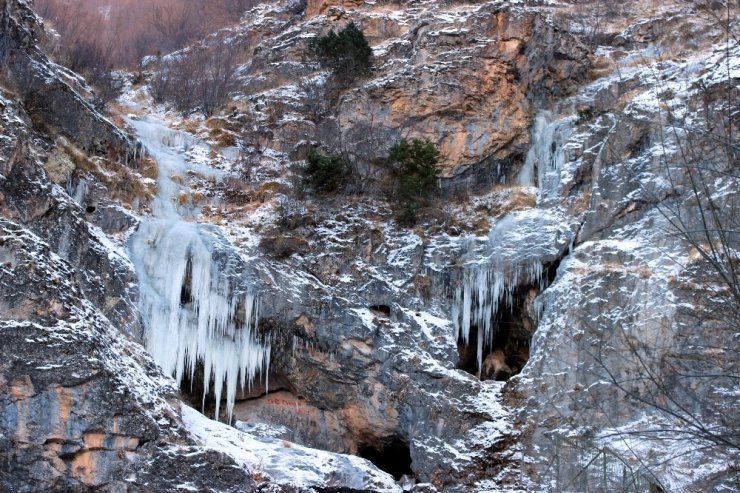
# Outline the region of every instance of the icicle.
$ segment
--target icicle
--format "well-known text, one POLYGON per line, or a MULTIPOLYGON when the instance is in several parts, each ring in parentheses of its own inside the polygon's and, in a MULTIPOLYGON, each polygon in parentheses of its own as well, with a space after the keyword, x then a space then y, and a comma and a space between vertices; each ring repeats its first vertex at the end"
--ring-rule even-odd
POLYGON ((472 327, 477 327, 478 333, 476 348, 478 368, 482 368, 483 352, 484 347, 491 346, 496 335, 493 319, 501 308, 514 309, 514 292, 522 282, 539 286, 541 290, 545 288, 546 280, 543 275, 543 267, 540 262, 534 261, 523 265, 516 265, 508 267, 496 262, 485 264, 475 264, 464 270, 461 285, 457 288, 454 298, 452 312, 456 338, 468 345, 470 341, 470 332, 472 327))
POLYGON ((179 384, 186 374, 192 379, 198 362, 202 362, 204 370, 204 400, 210 389, 211 378, 215 397, 216 416, 219 416, 221 399, 225 392, 229 419, 232 412, 238 386, 246 390, 259 372, 267 372, 269 345, 261 343, 255 338, 259 300, 254 294, 236 295, 226 279, 219 275, 218 268, 197 227, 188 223, 178 222, 170 228, 153 235, 154 240, 147 244, 135 243, 132 248, 135 258, 146 262, 138 269, 151 277, 142 276, 142 305, 149 324, 147 347, 164 371, 173 375, 179 384), (238 327, 236 310, 240 300, 244 300, 244 326, 238 327), (190 301, 181 299, 183 290, 189 290, 190 301))
POLYGON ((87 179, 81 178, 75 185, 73 180, 69 180, 66 185, 66 191, 69 196, 73 199, 73 201, 79 205, 82 205, 86 197, 87 191, 87 179))

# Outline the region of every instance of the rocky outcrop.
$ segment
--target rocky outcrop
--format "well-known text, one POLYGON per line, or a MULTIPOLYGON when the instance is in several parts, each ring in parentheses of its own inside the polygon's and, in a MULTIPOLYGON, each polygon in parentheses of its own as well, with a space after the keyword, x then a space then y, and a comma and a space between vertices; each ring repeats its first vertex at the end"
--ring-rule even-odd
POLYGON ((61 74, 62 69, 50 61, 37 45, 41 23, 24 0, 3 0, 0 4, 0 76, 6 87, 11 88, 23 102, 25 108, 37 126, 45 126, 49 133, 63 135, 91 153, 109 153, 114 157, 126 162, 136 156, 137 146, 125 134, 91 107, 73 86, 74 80, 65 79, 61 74))
POLYGON ((0 349, 0 489, 19 492, 68 490, 81 491, 174 491, 181 487, 203 491, 299 491, 303 488, 397 491, 389 477, 360 459, 303 450, 283 440, 261 441, 222 424, 226 431, 180 402, 174 382, 163 374, 138 341, 142 336, 131 266, 123 249, 87 220, 79 205, 60 187, 49 180, 38 156, 44 152, 34 144, 44 140, 31 126, 31 119, 2 91, 0 100, 3 134, 0 164, 0 331, 4 343, 0 349), (305 475, 284 475, 289 463, 292 471, 303 469, 305 475))
MULTIPOLYGON (((31 128, 31 120, 25 112, 8 99, 2 98, 3 106, 0 110, 4 129, 4 138, 0 146, 3 154, 0 160, 0 214, 5 218, 20 224, 39 235, 45 237, 55 253, 70 264, 78 267, 75 273, 76 281, 88 299, 124 333, 140 337, 141 331, 138 314, 134 305, 133 270, 128 260, 119 252, 110 250, 111 242, 98 227, 87 223, 84 211, 57 185, 49 181, 44 169, 39 162, 37 150, 31 143, 37 135, 31 128)), ((7 96, 5 92, 0 92, 0 97, 7 96)))
POLYGON ((536 103, 568 94, 587 77, 590 67, 589 50, 569 33, 553 25, 539 11, 504 6, 496 2, 462 6, 420 2, 400 7, 355 2, 323 4, 309 1, 305 19, 286 18, 282 10, 264 7, 238 29, 246 34, 240 38, 246 51, 254 51, 254 56, 243 72, 243 97, 250 111, 241 118, 245 121, 267 122, 274 139, 262 144, 291 153, 301 141, 317 141, 328 148, 342 149, 364 165, 383 159, 392 143, 402 136, 428 138, 441 149, 443 175, 467 179, 472 183, 491 183, 512 178, 526 156, 536 103), (344 26, 351 21, 361 27, 374 47, 373 75, 346 88, 334 88, 316 73, 314 65, 306 62, 307 38, 344 26))
MULTIPOLYGON (((377 49, 377 78, 343 97, 337 116, 350 147, 367 141, 367 132, 377 132, 378 136, 399 138, 400 133, 427 138, 436 144, 442 153, 442 167, 446 176, 464 175, 484 178, 471 181, 496 182, 511 178, 523 159, 529 146, 529 132, 534 115, 532 103, 568 93, 588 72, 588 51, 568 34, 559 31, 534 12, 518 12, 489 4, 463 10, 453 10, 444 16, 422 15, 408 23, 410 30, 398 39, 387 39, 377 49)), ((381 158, 386 149, 381 146, 373 156, 381 158)))
POLYGON ((74 271, 40 238, 22 226, 4 219, 0 224, 1 291, 0 330, 2 337, 0 373, 0 488, 19 492, 63 490, 90 491, 118 489, 171 490, 178 484, 193 484, 225 491, 245 491, 251 482, 247 473, 234 467, 234 462, 223 455, 196 449, 187 436, 179 417, 178 407, 167 403, 174 390, 141 347, 128 341, 88 302, 77 285, 74 271), (202 464, 208 471, 201 473, 185 464, 202 464))
MULTIPOLYGON (((724 35, 715 25, 715 32, 700 39, 708 45, 697 63, 676 60, 657 65, 648 61, 625 74, 609 75, 583 88, 575 103, 594 103, 596 111, 581 110, 578 116, 554 118, 548 126, 540 128, 542 155, 559 170, 555 180, 540 175, 540 182, 559 192, 548 196, 575 213, 588 201, 574 250, 561 263, 555 282, 538 298, 542 312, 528 364, 512 388, 527 400, 519 415, 527 427, 529 454, 541 463, 531 466, 530 475, 557 485, 583 491, 596 485, 624 490, 629 482, 642 489, 718 491, 737 481, 737 474, 725 466, 737 460, 731 446, 719 445, 714 433, 726 437, 736 433, 737 412, 718 396, 734 385, 728 382, 738 369, 725 355, 710 358, 706 352, 729 343, 736 317, 707 299, 700 301, 696 296, 722 285, 721 268, 700 258, 692 232, 713 236, 699 218, 708 207, 719 207, 726 212, 713 215, 712 224, 728 226, 739 199, 737 192, 723 192, 723 176, 734 166, 732 158, 708 143, 724 125, 716 122, 714 95, 738 84, 736 75, 721 71, 717 60, 729 55, 714 43, 724 35), (689 133, 674 133, 678 120, 661 116, 687 107, 694 125, 689 133), (679 443, 692 443, 692 448, 707 446, 713 452, 681 454, 679 443), (714 429, 711 433, 695 432, 686 420, 714 429), (710 385, 704 378, 710 366, 718 377, 710 385), (698 196, 690 183, 703 187, 698 196), (706 277, 695 277, 704 268, 706 277), (700 153, 707 161, 696 161, 700 153)), ((696 28, 692 14, 672 16, 668 25, 689 31, 696 28)), ((670 28, 653 36, 654 41, 672 38, 670 28)), ((729 292, 723 287, 722 303, 729 303, 729 292)), ((719 264, 728 267, 735 261, 725 257, 719 264)), ((737 183, 737 174, 727 179, 737 183)))
POLYGON ((307 2, 306 3, 305 16, 312 17, 326 13, 330 8, 338 5, 345 8, 354 8, 364 6, 365 2, 362 0, 349 0, 337 2, 338 1, 322 0, 312 0, 307 2))
MULTIPOLYGON (((546 23, 541 13, 487 4, 429 11, 417 3, 390 14, 378 5, 353 3, 327 7, 316 1, 300 32, 317 32, 352 21, 364 26, 375 46, 376 63, 372 77, 341 94, 334 108, 307 105, 305 97, 320 98, 328 94, 305 83, 313 74, 311 67, 296 62, 303 42, 292 20, 284 18, 280 35, 257 42, 252 74, 247 76, 244 103, 267 116, 275 136, 260 143, 290 154, 301 139, 329 142, 341 131, 344 146, 365 157, 376 156, 403 131, 433 138, 458 167, 447 166, 446 173, 479 182, 506 181, 538 187, 536 207, 521 214, 491 216, 491 234, 480 249, 467 249, 472 241, 451 239, 441 234, 408 235, 394 244, 395 230, 388 215, 358 206, 338 217, 309 206, 304 212, 306 223, 284 234, 303 239, 300 248, 262 266, 266 323, 276 338, 272 367, 279 396, 249 395, 235 408, 242 421, 264 420, 282 425, 281 434, 315 446, 361 453, 370 441, 390 446, 396 437, 407 441, 415 477, 454 492, 454 483, 481 488, 475 477, 497 476, 497 488, 512 479, 512 442, 519 441, 532 463, 523 470, 532 489, 561 475, 618 489, 620 449, 599 439, 597 431, 637 423, 645 407, 625 405, 617 412, 621 389, 604 385, 604 364, 627 374, 641 370, 627 355, 634 340, 651 349, 660 333, 672 341, 685 337, 680 330, 665 328, 680 321, 672 296, 677 274, 658 252, 667 250, 684 259, 688 254, 685 244, 666 240, 664 211, 686 206, 687 196, 675 197, 664 169, 645 168, 658 153, 661 104, 678 108, 684 100, 673 100, 690 65, 653 65, 643 47, 643 27, 605 27, 604 39, 613 39, 620 49, 601 47, 597 70, 588 74, 587 50, 561 28, 578 14, 566 8, 546 23), (458 425, 461 419, 474 421, 453 395, 483 395, 489 384, 454 387, 453 394, 436 387, 436 379, 448 387, 462 361, 471 359, 471 373, 478 374, 474 349, 460 342, 449 321, 455 317, 450 291, 461 282, 458 269, 484 273, 469 284, 478 297, 500 302, 490 315, 494 340, 482 350, 483 376, 504 378, 524 366, 524 371, 507 386, 508 403, 521 408, 520 421, 486 446, 466 442, 476 457, 469 461, 444 454, 456 445, 453 435, 469 436, 491 424, 491 414, 471 427, 458 425), (478 150, 450 144, 456 135, 479 142, 477 131, 492 133, 501 121, 509 125, 478 150), (637 339, 602 340, 627 326, 640 327, 659 312, 660 320, 637 339), (607 467, 612 479, 597 478, 591 459, 607 467), (448 322, 436 327, 419 323, 430 315, 448 322), (547 467, 560 455, 573 458, 555 470, 547 467), (495 473, 478 465, 486 460, 503 465, 495 473), (498 109, 509 119, 486 119, 498 109), (659 81, 677 80, 668 93, 659 81), (403 375, 410 375, 417 386, 405 387, 403 375), (437 264, 429 252, 447 256, 437 264), (437 413, 418 410, 437 405, 437 413), (602 77, 591 84, 586 75, 602 77), (439 413, 450 418, 440 425, 439 413), (503 88, 500 101, 494 87, 503 88)), ((730 472, 709 454, 694 457, 712 472, 686 476, 681 485, 710 484, 715 473, 732 482, 730 472)), ((665 24, 682 31, 703 33, 703 51, 719 56, 711 45, 719 39, 686 15, 665 24)), ((674 484, 666 467, 652 479, 630 460, 627 475, 646 488, 674 484)), ((718 80, 713 57, 698 69, 703 80, 718 80)), ((478 206, 501 211, 491 194, 472 200, 478 206)), ((673 37, 651 26, 650 40, 660 42, 673 37)), ((275 15, 263 9, 256 27, 275 15)), ((686 99, 694 107, 703 96, 693 92, 686 99)), ((657 446, 642 456, 665 457, 657 446)), ((473 323, 470 336, 483 332, 473 323)))

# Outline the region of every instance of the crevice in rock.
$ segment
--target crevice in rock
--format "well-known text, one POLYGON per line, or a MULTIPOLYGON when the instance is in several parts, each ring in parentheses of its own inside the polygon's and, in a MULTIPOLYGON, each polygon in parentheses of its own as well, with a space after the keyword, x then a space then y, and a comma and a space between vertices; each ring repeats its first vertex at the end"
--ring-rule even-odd
POLYGON ((185 306, 193 302, 192 289, 192 264, 190 260, 188 260, 187 265, 185 272, 185 277, 182 283, 180 297, 180 302, 181 306, 185 306))
POLYGON ((467 345, 460 337, 457 342, 458 358, 457 368, 473 375, 477 376, 478 372, 477 356, 476 352, 478 337, 478 326, 473 326, 470 331, 469 340, 467 345))
POLYGON ((379 442, 375 444, 369 444, 359 449, 357 455, 368 460, 380 469, 392 475, 396 480, 400 480, 404 475, 413 476, 413 472, 411 468, 412 462, 409 445, 400 437, 396 436, 385 442, 379 442))

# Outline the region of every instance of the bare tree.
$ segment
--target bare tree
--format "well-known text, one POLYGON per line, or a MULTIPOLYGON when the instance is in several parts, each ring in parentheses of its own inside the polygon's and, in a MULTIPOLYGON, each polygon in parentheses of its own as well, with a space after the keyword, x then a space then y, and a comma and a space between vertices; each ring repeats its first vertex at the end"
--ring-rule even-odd
MULTIPOLYGON (((661 418, 651 427, 624 428, 615 419, 613 432, 599 438, 617 440, 629 446, 643 440, 670 443, 680 440, 691 444, 690 450, 711 450, 737 457, 740 452, 740 415, 732 398, 740 387, 740 354, 737 343, 740 338, 740 144, 737 139, 739 106, 737 81, 730 70, 730 48, 736 10, 729 1, 722 5, 723 15, 717 15, 715 5, 713 17, 727 36, 728 49, 722 62, 727 71, 723 80, 697 83, 699 90, 678 108, 672 106, 673 93, 664 86, 659 73, 654 73, 656 97, 662 102, 654 126, 659 152, 654 154, 654 167, 646 171, 668 181, 668 191, 660 193, 645 184, 638 173, 635 178, 647 203, 652 204, 666 223, 665 238, 678 243, 688 255, 672 257, 680 272, 671 285, 670 294, 675 311, 670 322, 643 321, 657 325, 641 334, 618 323, 611 331, 608 319, 590 332, 602 337, 592 355, 597 375, 618 390, 630 404, 648 411, 661 418)), ((674 456, 649 459, 633 451, 629 451, 641 461, 641 474, 650 474, 656 466, 678 458, 674 456)))

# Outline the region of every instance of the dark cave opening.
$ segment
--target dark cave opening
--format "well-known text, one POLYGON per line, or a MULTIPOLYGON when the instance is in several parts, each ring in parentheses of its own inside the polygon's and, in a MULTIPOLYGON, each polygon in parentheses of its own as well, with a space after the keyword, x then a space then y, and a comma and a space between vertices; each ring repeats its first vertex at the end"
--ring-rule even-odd
POLYGON ((391 314, 391 307, 387 305, 381 304, 376 305, 369 306, 369 310, 378 316, 389 318, 391 314))
POLYGON ((88 205, 85 210, 85 211, 87 214, 91 214, 95 212, 96 210, 96 206, 94 205, 88 205))
POLYGON ((469 341, 466 345, 461 337, 457 343, 458 354, 459 356, 457 368, 473 375, 477 376, 478 372, 477 355, 477 348, 478 328, 474 326, 470 329, 469 341))
POLYGON ((194 301, 192 294, 192 264, 189 258, 188 260, 185 272, 185 277, 181 286, 180 301, 181 306, 184 306, 194 301))
POLYGON ((368 460, 380 469, 390 474, 398 481, 405 475, 414 476, 411 467, 412 462, 409 445, 398 437, 394 437, 389 443, 379 443, 376 445, 367 445, 359 449, 357 455, 368 460))
POLYGON ((478 327, 471 327, 468 345, 459 339, 457 346, 459 359, 456 367, 483 380, 507 381, 511 376, 519 373, 528 360, 529 354, 529 345, 534 329, 529 319, 521 310, 514 307, 511 311, 505 310, 498 314, 492 325, 493 329, 493 340, 484 342, 482 354, 482 367, 479 369, 477 354, 477 344, 479 333, 478 327))
MULTIPOLYGON (((531 340, 537 327, 537 310, 534 303, 541 291, 539 285, 524 284, 514 289, 511 306, 502 303, 491 322, 493 337, 488 341, 484 341, 482 355, 482 363, 479 368, 477 356, 479 328, 473 325, 470 329, 468 345, 462 339, 458 340, 458 361, 457 368, 467 372, 483 380, 505 381, 520 372, 528 361, 531 340)), ((560 260, 547 264, 543 269, 543 282, 541 286, 543 290, 554 281, 560 260)))

